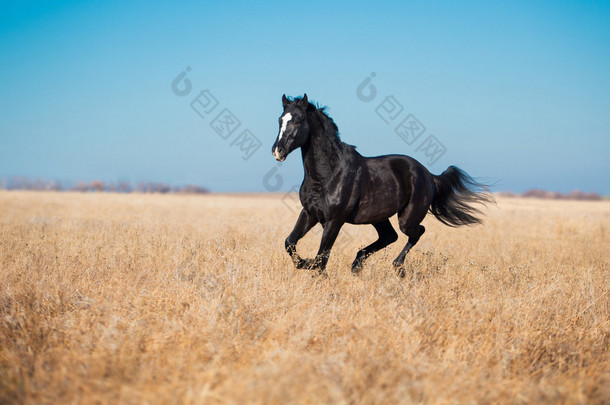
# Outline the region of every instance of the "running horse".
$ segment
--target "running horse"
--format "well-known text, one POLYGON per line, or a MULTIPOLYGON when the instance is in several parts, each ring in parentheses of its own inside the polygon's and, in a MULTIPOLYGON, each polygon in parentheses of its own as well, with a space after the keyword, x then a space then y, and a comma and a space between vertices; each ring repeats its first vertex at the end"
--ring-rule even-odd
POLYGON ((324 274, 331 250, 343 224, 373 224, 378 234, 378 240, 358 251, 351 269, 352 273, 359 273, 366 258, 397 240, 398 236, 388 218, 397 213, 400 230, 408 236, 408 241, 393 263, 399 275, 405 277, 404 264, 406 255, 419 240, 426 230, 421 224, 429 210, 440 222, 453 227, 481 223, 481 212, 473 204, 478 203, 485 204, 493 201, 493 197, 485 191, 485 187, 459 168, 451 166, 440 175, 433 175, 418 161, 408 156, 395 154, 373 157, 364 157, 352 146, 340 141, 337 126, 324 110, 313 105, 305 95, 291 100, 282 95, 283 112, 279 119, 279 133, 272 149, 273 156, 281 163, 294 149, 301 148, 304 171, 304 178, 299 193, 302 209, 293 230, 285 241, 285 248, 297 268, 318 270, 319 274, 324 274), (303 259, 297 254, 296 243, 319 222, 323 228, 319 251, 314 259, 303 259))

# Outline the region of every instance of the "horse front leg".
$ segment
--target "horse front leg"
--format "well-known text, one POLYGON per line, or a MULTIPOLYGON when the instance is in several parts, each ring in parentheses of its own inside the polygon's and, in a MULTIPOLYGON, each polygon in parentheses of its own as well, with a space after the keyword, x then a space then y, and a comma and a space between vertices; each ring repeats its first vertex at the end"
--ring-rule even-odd
POLYGON ((313 264, 310 268, 318 270, 319 274, 326 274, 325 270, 332 247, 338 235, 340 230, 344 223, 344 221, 334 220, 323 224, 323 232, 319 250, 313 262, 313 264))
POLYGON ((285 241, 285 248, 291 257, 295 267, 299 269, 311 267, 313 261, 308 259, 302 259, 298 254, 296 250, 296 243, 310 230, 319 222, 314 217, 308 214, 303 208, 292 231, 285 241))

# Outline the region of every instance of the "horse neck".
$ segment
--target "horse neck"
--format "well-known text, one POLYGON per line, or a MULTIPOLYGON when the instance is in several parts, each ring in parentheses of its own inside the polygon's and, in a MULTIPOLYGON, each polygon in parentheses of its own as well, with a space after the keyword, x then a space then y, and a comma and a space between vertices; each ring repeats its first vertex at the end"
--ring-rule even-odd
POLYGON ((335 134, 328 134, 324 128, 320 119, 313 114, 308 114, 308 121, 310 128, 310 137, 306 144, 301 147, 305 177, 315 181, 322 181, 334 177, 338 171, 342 169, 344 165, 344 161, 343 156, 346 152, 342 146, 342 142, 337 138, 335 134))

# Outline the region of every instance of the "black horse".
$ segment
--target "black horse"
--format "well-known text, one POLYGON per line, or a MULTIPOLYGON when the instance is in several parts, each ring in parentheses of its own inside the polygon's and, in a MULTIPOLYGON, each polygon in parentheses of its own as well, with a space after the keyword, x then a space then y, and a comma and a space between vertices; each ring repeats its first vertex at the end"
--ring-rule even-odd
POLYGON ((471 203, 487 203, 493 201, 493 196, 483 191, 484 187, 459 168, 451 166, 439 176, 433 175, 421 164, 413 158, 403 155, 390 155, 375 157, 363 157, 353 147, 339 140, 337 125, 323 110, 309 103, 306 94, 291 101, 283 94, 282 101, 284 110, 279 119, 280 128, 278 136, 272 148, 273 155, 279 161, 284 161, 293 150, 301 148, 304 170, 304 178, 299 195, 303 207, 293 230, 285 241, 285 247, 297 268, 317 269, 320 273, 324 273, 331 249, 343 224, 372 224, 378 232, 378 240, 358 251, 352 266, 352 273, 358 273, 367 257, 396 241, 398 236, 388 219, 397 212, 401 231, 408 236, 408 241, 393 263, 402 277, 405 273, 403 267, 406 254, 418 241, 426 229, 420 224, 429 211, 445 225, 457 226, 481 223, 480 212, 471 203), (296 244, 316 223, 321 223, 323 231, 319 250, 314 260, 303 259, 297 254, 296 244))

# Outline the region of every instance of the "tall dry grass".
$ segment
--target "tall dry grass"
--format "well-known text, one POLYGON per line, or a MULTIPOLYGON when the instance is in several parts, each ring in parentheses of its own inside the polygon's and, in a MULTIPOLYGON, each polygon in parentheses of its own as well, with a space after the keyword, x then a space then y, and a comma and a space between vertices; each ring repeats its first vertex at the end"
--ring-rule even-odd
MULTIPOLYGON (((369 259, 359 277, 350 275, 350 266, 357 249, 376 238, 371 226, 348 226, 329 262, 327 278, 312 278, 309 272, 294 269, 282 245, 297 216, 276 196, 243 197, 0 192, 0 403, 278 403, 540 403, 608 403, 610 399, 610 202, 583 202, 500 199, 497 207, 489 210, 486 226, 451 230, 429 217, 424 223, 428 231, 408 257, 408 276, 401 280, 392 271, 391 264, 407 237, 369 259)), ((303 256, 313 256, 320 233, 308 235, 298 247, 303 256)))

